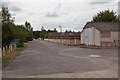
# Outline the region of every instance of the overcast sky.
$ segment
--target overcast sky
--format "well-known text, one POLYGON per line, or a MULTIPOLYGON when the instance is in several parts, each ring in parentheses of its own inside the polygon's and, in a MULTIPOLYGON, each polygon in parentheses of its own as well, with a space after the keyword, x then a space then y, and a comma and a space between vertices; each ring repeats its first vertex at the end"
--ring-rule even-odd
POLYGON ((98 12, 109 9, 115 11, 113 12, 117 12, 116 15, 118 14, 118 1, 120 0, 8 0, 0 0, 0 5, 3 5, 8 7, 13 17, 15 16, 15 24, 24 24, 26 20, 27 21, 30 22, 33 27, 34 30, 41 30, 41 26, 44 26, 45 29, 51 29, 56 28, 59 32, 59 26, 62 26, 64 32, 67 28, 67 30, 81 31, 84 26, 87 23, 85 22, 91 21, 93 16, 97 14, 98 12))

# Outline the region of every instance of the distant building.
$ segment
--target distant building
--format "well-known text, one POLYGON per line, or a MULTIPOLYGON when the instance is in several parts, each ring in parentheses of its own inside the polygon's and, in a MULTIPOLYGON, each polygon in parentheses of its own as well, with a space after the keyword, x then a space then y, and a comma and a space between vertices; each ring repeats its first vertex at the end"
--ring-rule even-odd
POLYGON ((120 40, 118 38, 118 33, 120 30, 119 26, 118 28, 119 23, 115 22, 88 22, 84 27, 81 33, 81 44, 91 45, 102 46, 118 46, 118 45, 120 42, 120 40))
POLYGON ((51 39, 80 39, 80 32, 72 32, 60 33, 51 32, 48 34, 48 38, 51 39))

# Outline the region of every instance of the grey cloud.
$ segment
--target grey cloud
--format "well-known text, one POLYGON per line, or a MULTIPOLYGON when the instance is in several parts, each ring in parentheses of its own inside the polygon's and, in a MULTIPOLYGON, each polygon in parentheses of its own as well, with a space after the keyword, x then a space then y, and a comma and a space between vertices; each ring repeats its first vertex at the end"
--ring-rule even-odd
POLYGON ((111 2, 115 0, 92 0, 94 1, 88 3, 91 5, 97 5, 106 4, 111 2))
POLYGON ((48 17, 58 17, 60 16, 56 13, 58 12, 53 11, 55 12, 47 12, 45 16, 48 17))
MULTIPOLYGON (((4 7, 8 7, 10 11, 17 12, 21 11, 22 9, 19 7, 15 5, 11 2, 2 2, 2 6, 4 7)), ((17 2, 16 4, 18 4, 17 2)))
POLYGON ((59 3, 57 7, 59 10, 61 8, 62 4, 63 3, 59 3))
POLYGON ((97 5, 106 4, 110 2, 89 2, 90 5, 97 5))
POLYGON ((3 7, 7 7, 9 4, 9 2, 1 2, 1 3, 3 7))
POLYGON ((64 15, 68 15, 70 13, 67 12, 65 13, 64 14, 64 15))
POLYGON ((45 29, 54 29, 55 28, 59 30, 59 26, 62 26, 63 31, 67 30, 65 29, 69 30, 73 30, 78 31, 82 30, 82 26, 81 28, 80 24, 75 24, 68 22, 62 22, 64 23, 60 22, 58 23, 46 23, 41 25, 41 26, 45 26, 45 29))
POLYGON ((16 6, 12 6, 10 7, 11 11, 12 11, 16 12, 17 10, 17 12, 22 10, 20 9, 22 8, 20 8, 16 6))

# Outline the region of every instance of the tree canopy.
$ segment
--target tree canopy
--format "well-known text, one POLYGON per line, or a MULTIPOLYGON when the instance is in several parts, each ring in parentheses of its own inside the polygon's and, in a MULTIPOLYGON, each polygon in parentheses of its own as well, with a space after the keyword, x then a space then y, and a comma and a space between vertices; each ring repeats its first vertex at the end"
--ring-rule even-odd
POLYGON ((18 39, 20 42, 21 45, 23 42, 29 41, 33 39, 33 35, 32 30, 33 30, 30 23, 26 21, 25 24, 26 25, 18 25, 14 24, 14 19, 15 18, 11 17, 11 15, 8 8, 6 7, 2 7, 2 12, 1 10, 2 14, 2 24, 3 22, 2 27, 2 46, 5 46, 10 44, 10 42, 16 39, 18 39))
POLYGON ((33 31, 34 38, 36 39, 40 38, 45 39, 43 38, 48 38, 48 33, 51 32, 58 32, 55 27, 53 30, 49 29, 48 30, 44 29, 43 25, 41 28, 41 31, 33 31))
POLYGON ((113 9, 112 11, 108 10, 103 10, 105 11, 102 11, 98 13, 96 14, 98 15, 93 16, 93 20, 91 21, 96 22, 118 22, 119 20, 117 14, 116 16, 116 12, 113 12, 113 9))

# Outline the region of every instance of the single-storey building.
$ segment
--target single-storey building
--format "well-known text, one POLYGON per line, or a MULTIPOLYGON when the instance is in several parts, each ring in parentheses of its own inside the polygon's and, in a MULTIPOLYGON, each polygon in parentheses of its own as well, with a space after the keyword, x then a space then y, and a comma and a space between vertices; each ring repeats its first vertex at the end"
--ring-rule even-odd
POLYGON ((118 22, 88 22, 84 27, 81 33, 81 44, 91 45, 102 46, 119 46, 118 43, 119 45, 120 41, 118 37, 118 32, 120 31, 119 24, 118 22))

